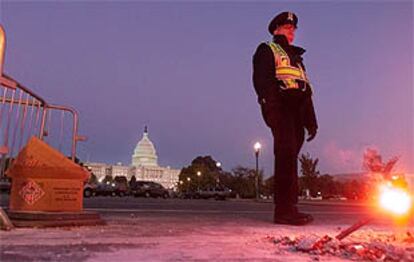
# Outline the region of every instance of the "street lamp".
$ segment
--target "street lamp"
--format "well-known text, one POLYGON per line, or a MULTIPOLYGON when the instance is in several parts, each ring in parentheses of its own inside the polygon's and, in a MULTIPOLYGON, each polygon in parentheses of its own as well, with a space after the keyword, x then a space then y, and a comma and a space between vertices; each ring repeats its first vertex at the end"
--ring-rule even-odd
POLYGON ((219 185, 220 181, 220 169, 222 164, 220 163, 222 162, 217 161, 216 164, 217 169, 218 167, 218 172, 219 172, 216 179, 216 189, 219 185))
POLYGON ((188 192, 189 189, 190 191, 191 186, 191 182, 190 184, 191 179, 192 178, 188 177, 187 178, 188 185, 186 187, 188 192))
POLYGON ((255 155, 256 162, 255 179, 255 186, 256 200, 260 199, 259 198, 259 162, 258 160, 261 147, 261 144, 258 142, 257 141, 254 145, 255 155))
POLYGON ((199 192, 200 190, 200 178, 202 174, 201 171, 197 171, 197 188, 199 192))

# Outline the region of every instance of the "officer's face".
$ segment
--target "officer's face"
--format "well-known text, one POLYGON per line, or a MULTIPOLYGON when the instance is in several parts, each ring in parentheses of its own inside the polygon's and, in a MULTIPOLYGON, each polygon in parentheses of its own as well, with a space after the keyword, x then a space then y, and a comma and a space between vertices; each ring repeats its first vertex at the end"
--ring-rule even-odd
POLYGON ((294 25, 290 24, 286 24, 278 27, 277 28, 275 31, 275 34, 284 35, 285 35, 290 45, 291 44, 292 44, 294 40, 295 36, 295 33, 296 29, 294 25))

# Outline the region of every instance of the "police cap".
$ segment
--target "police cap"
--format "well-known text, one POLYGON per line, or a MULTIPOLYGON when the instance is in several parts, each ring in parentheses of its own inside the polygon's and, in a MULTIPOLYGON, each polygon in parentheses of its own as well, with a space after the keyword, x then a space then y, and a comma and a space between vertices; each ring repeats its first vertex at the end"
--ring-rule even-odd
POLYGON ((271 35, 278 26, 286 24, 291 24, 295 26, 296 29, 297 27, 298 19, 296 15, 292 12, 282 12, 273 18, 269 24, 268 29, 271 35))

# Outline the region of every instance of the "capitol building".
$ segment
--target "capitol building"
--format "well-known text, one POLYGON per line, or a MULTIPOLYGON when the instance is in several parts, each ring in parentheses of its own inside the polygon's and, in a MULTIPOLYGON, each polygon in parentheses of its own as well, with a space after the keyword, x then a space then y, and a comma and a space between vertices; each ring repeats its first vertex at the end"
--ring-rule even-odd
POLYGON ((98 179, 102 179, 108 175, 114 178, 117 176, 125 176, 129 181, 134 175, 137 180, 157 182, 168 189, 172 189, 176 188, 179 178, 180 170, 167 167, 162 167, 158 165, 158 157, 154 145, 149 138, 147 128, 146 126, 143 135, 143 136, 136 146, 131 158, 131 166, 125 166, 120 163, 113 165, 102 163, 89 162, 85 164, 98 179))

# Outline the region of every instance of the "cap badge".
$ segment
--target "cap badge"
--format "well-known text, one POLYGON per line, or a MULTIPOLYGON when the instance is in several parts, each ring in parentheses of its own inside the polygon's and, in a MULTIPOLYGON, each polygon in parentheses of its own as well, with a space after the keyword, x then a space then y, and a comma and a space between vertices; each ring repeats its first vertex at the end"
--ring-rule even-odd
POLYGON ((288 11, 288 16, 287 20, 291 21, 295 20, 293 18, 293 13, 289 12, 288 11))

